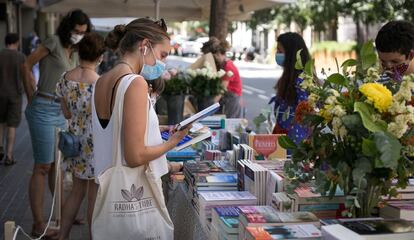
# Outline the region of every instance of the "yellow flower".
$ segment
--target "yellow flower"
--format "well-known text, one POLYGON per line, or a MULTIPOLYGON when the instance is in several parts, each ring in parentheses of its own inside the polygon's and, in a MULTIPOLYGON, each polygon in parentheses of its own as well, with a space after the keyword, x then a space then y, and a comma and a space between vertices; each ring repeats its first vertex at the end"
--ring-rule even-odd
POLYGON ((375 108, 376 108, 381 112, 382 112, 386 111, 391 104, 392 102, 392 95, 391 91, 387 89, 384 85, 377 83, 367 83, 360 86, 359 91, 364 94, 367 98, 367 99, 373 103, 375 108))

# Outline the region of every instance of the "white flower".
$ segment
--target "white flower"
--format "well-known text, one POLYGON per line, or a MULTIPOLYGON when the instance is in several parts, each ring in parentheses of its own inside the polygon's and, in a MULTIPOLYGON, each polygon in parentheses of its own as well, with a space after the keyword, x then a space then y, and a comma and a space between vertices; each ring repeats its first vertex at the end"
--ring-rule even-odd
POLYGON ((337 100, 335 96, 330 96, 325 100, 325 104, 329 105, 333 105, 337 103, 337 100))
POLYGON ((336 105, 332 110, 333 115, 335 115, 339 117, 341 117, 345 115, 346 115, 346 111, 344 109, 341 105, 336 105))
POLYGON ((346 137, 347 133, 347 131, 345 127, 343 126, 341 126, 339 130, 339 136, 342 140, 343 139, 346 137))
POLYGON ((371 67, 367 70, 367 74, 365 78, 365 82, 374 82, 381 78, 380 77, 379 70, 377 68, 371 67))
POLYGON ((228 71, 227 74, 228 77, 231 77, 235 74, 231 71, 228 71))
POLYGON ((223 69, 220 69, 217 74, 219 78, 223 77, 226 73, 223 69))
POLYGON ((196 77, 197 74, 196 71, 195 71, 192 69, 187 69, 186 72, 188 74, 193 78, 196 77))
POLYGON ((317 94, 311 93, 308 97, 308 101, 311 106, 315 107, 316 104, 319 99, 319 96, 317 94))
POLYGON ((201 75, 203 76, 207 76, 208 70, 207 68, 202 68, 201 71, 201 75))
POLYGON ((338 91, 334 89, 330 89, 329 88, 328 93, 336 97, 339 97, 340 95, 338 91))

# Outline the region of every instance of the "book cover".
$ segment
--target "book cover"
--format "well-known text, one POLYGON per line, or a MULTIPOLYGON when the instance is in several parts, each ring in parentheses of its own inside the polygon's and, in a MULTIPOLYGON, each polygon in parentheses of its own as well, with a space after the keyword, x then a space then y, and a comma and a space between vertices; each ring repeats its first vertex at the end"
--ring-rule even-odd
POLYGON ((363 235, 378 235, 383 234, 404 233, 413 233, 414 238, 414 223, 409 221, 398 219, 391 219, 387 220, 385 219, 383 220, 376 220, 346 221, 342 223, 343 226, 349 229, 358 234, 363 235))
POLYGON ((254 150, 254 159, 257 160, 263 160, 282 159, 286 159, 286 150, 281 147, 278 142, 279 135, 280 136, 284 136, 280 134, 258 134, 256 135, 250 135, 249 138, 249 146, 253 148, 254 150))
POLYGON ((200 173, 202 174, 197 174, 195 177, 195 184, 198 186, 219 185, 231 185, 236 187, 237 185, 237 174, 235 173, 210 173, 206 174, 200 173))
POLYGON ((252 240, 264 240, 287 239, 321 239, 322 235, 319 229, 314 226, 310 224, 305 224, 301 225, 278 226, 264 227, 246 227, 247 233, 247 239, 252 240))

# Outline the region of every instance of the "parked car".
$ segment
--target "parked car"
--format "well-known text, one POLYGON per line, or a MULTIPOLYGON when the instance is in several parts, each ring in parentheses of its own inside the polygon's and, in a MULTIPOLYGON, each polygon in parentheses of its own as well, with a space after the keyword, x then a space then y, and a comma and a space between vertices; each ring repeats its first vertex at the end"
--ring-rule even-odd
POLYGON ((207 37, 202 37, 192 40, 183 41, 182 44, 182 55, 185 56, 192 56, 196 57, 200 55, 201 55, 201 47, 204 45, 202 44, 206 42, 210 39, 207 37))

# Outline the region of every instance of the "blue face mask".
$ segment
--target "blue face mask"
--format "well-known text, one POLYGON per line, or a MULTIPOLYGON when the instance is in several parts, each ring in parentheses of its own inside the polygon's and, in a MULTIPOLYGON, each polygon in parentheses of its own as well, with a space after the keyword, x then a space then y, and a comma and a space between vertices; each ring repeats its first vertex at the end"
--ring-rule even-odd
MULTIPOLYGON (((156 61, 155 65, 151 66, 144 63, 141 71, 140 74, 145 79, 149 81, 152 81, 157 79, 162 75, 165 70, 165 63, 157 59, 152 48, 152 46, 150 46, 152 54, 153 54, 154 58, 156 61)), ((144 56, 143 59, 144 61, 144 56)))
POLYGON ((278 65, 283 67, 284 65, 285 58, 285 54, 283 53, 276 53, 275 58, 275 60, 278 65))

